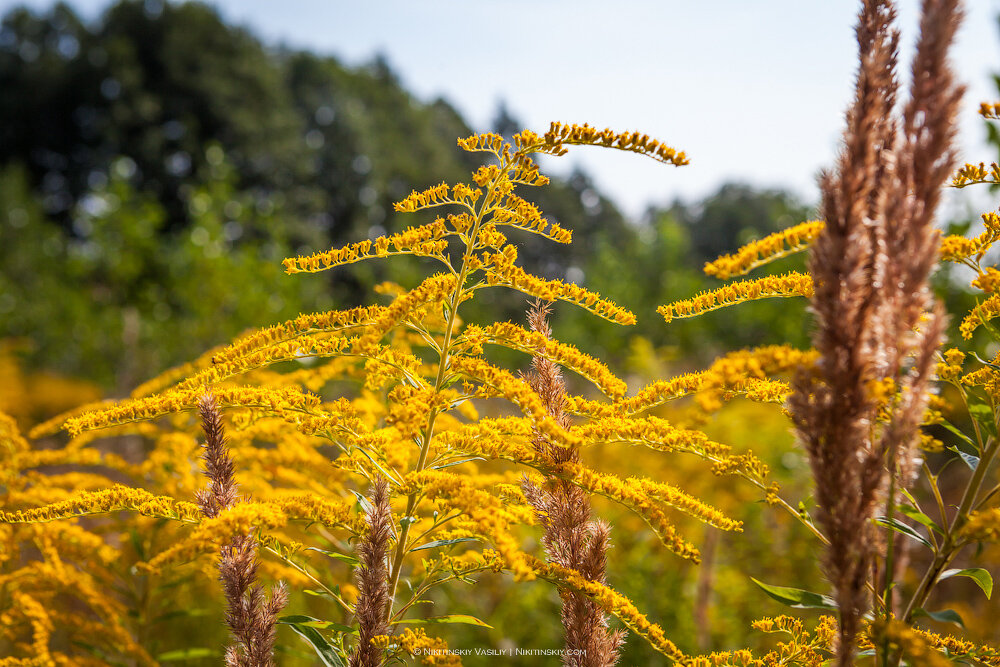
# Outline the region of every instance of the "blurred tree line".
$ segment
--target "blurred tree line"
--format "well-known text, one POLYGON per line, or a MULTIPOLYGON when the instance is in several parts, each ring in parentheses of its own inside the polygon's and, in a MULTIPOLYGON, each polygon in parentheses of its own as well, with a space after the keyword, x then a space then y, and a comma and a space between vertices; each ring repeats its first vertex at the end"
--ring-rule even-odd
MULTIPOLYGON (((371 299, 371 286, 388 278, 411 285, 425 270, 405 263, 361 265, 315 277, 283 277, 280 259, 404 228, 418 220, 392 212, 392 201, 440 181, 466 181, 478 158, 457 149, 455 139, 474 132, 445 100, 422 103, 406 91, 382 57, 358 69, 304 51, 268 49, 244 29, 226 25, 212 8, 199 4, 125 0, 110 7, 98 20, 87 24, 65 3, 41 13, 16 8, 3 18, 0 34, 0 338, 18 338, 27 364, 92 379, 116 394, 251 327, 271 324, 306 310, 349 306, 371 299)), ((522 238, 521 262, 546 276, 578 281, 633 309, 641 323, 627 331, 568 309, 557 312, 556 333, 595 354, 624 357, 638 335, 695 366, 719 351, 750 344, 807 340, 801 325, 804 305, 781 300, 665 326, 654 307, 719 284, 701 275, 701 265, 741 243, 809 217, 810 211, 787 194, 728 184, 702 202, 650 209, 641 221, 629 221, 582 171, 535 192, 543 212, 576 232, 573 246, 558 246, 525 233, 522 238)), ((520 320, 524 304, 513 295, 470 318, 520 320)), ((492 129, 508 135, 522 127, 502 106, 492 129)))

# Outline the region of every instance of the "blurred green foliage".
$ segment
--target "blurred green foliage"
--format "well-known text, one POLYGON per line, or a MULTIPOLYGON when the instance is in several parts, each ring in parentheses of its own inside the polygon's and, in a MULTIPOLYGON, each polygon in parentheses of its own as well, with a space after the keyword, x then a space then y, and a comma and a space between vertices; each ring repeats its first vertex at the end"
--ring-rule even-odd
MULTIPOLYGON (((246 31, 226 25, 211 8, 195 3, 146 3, 129 0, 111 6, 98 21, 87 25, 64 3, 43 14, 20 8, 5 15, 0 30, 0 275, 0 337, 18 336, 33 341, 27 364, 94 380, 116 394, 241 332, 310 310, 356 305, 373 284, 389 278, 408 285, 424 272, 404 261, 331 272, 325 283, 281 277, 279 259, 401 229, 415 221, 397 219, 391 204, 414 189, 466 179, 476 159, 455 147, 455 138, 473 133, 456 111, 443 99, 423 104, 404 89, 383 57, 355 70, 308 52, 268 49, 246 31)), ((595 354, 624 357, 633 334, 672 346, 698 364, 717 351, 749 343, 804 340, 799 310, 767 302, 732 315, 722 313, 665 328, 654 307, 714 285, 699 273, 703 263, 734 244, 807 217, 808 211, 786 194, 728 185, 706 201, 649 210, 645 221, 627 221, 584 172, 576 172, 537 192, 536 201, 547 215, 575 231, 576 244, 556 248, 528 234, 520 238, 522 264, 545 276, 585 283, 635 311, 641 323, 626 334, 568 309, 557 321, 558 334, 595 354)), ((524 302, 513 296, 469 317, 486 321, 522 318, 524 302)), ((509 134, 522 126, 501 106, 494 129, 509 134)))

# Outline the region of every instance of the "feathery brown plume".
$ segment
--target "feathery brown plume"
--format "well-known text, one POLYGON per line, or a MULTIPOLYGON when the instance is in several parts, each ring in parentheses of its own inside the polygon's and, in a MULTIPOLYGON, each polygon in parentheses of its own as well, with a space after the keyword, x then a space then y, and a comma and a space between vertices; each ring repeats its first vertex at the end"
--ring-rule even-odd
MULTIPOLYGON (((550 477, 542 488, 525 479, 522 483, 524 493, 545 530, 542 541, 551 562, 577 571, 592 582, 606 583, 606 552, 610 545, 610 527, 604 522, 591 520, 591 508, 585 493, 581 488, 565 480, 550 477)), ((566 647, 563 664, 569 667, 612 667, 618 663, 620 647, 627 634, 621 630, 609 631, 607 617, 598 605, 581 593, 564 589, 559 592, 563 603, 561 619, 564 626, 566 647)), ((559 365, 537 354, 532 359, 532 370, 525 379, 542 400, 550 416, 563 428, 570 428, 570 419, 565 410, 566 388, 559 365)), ((532 444, 543 459, 554 467, 570 462, 575 463, 580 461, 579 450, 553 443, 537 432, 532 444)), ((536 301, 527 313, 531 330, 551 338, 547 317, 550 311, 546 304, 536 301)))
POLYGON ((358 548, 360 566, 357 571, 358 597, 356 612, 359 628, 359 643, 349 662, 349 667, 382 667, 385 663, 384 651, 370 642, 376 636, 388 634, 388 624, 385 617, 389 604, 388 571, 387 558, 390 540, 393 534, 388 482, 385 478, 377 477, 372 486, 370 496, 371 506, 367 517, 368 529, 358 548))
MULTIPOLYGON (((253 535, 237 535, 232 538, 229 544, 221 547, 219 564, 220 578, 227 601, 226 621, 236 641, 235 645, 228 646, 225 653, 226 667, 274 667, 273 652, 277 615, 288 602, 288 592, 284 583, 280 582, 272 589, 270 597, 265 596, 262 585, 257 584, 257 541, 253 535)), ((221 414, 213 395, 207 392, 199 402, 199 412, 206 437, 205 451, 202 457, 209 482, 208 489, 197 492, 197 502, 206 518, 212 518, 241 501, 237 494, 234 463, 228 451, 221 414)))
POLYGON ((925 0, 915 61, 913 89, 902 119, 902 142, 897 138, 898 124, 893 113, 897 91, 895 10, 891 0, 863 0, 857 31, 860 61, 855 100, 847 115, 847 129, 836 172, 821 176, 822 211, 827 226, 814 245, 809 265, 816 285, 811 307, 818 324, 812 340, 822 357, 815 368, 798 376, 789 404, 800 438, 808 451, 815 481, 820 518, 830 541, 825 564, 841 612, 837 654, 838 665, 852 665, 855 636, 867 604, 864 587, 874 560, 876 541, 871 520, 879 499, 885 499, 890 480, 908 484, 915 462, 913 451, 931 377, 933 354, 940 341, 945 321, 928 290, 928 278, 935 262, 938 239, 932 221, 940 190, 953 162, 954 117, 961 94, 947 67, 946 55, 959 21, 958 0, 925 0), (888 425, 876 423, 877 400, 871 387, 888 378, 901 389, 888 425))

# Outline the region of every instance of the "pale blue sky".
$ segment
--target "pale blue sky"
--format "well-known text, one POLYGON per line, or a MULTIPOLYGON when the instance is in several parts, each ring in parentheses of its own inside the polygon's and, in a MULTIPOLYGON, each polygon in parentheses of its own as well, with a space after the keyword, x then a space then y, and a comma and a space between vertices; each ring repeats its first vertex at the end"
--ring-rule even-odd
MULTIPOLYGON (((630 155, 584 148, 547 164, 552 171, 583 165, 607 193, 635 215, 649 203, 705 196, 727 179, 790 188, 808 202, 816 200, 815 174, 834 161, 855 68, 854 21, 858 3, 850 0, 644 0, 558 2, 551 0, 351 0, 217 0, 211 3, 228 20, 248 27, 268 44, 308 48, 358 65, 383 52, 406 86, 423 100, 444 96, 477 128, 487 127, 501 99, 525 126, 543 130, 552 119, 643 131, 687 152, 693 164, 676 170, 630 155)), ((999 0, 966 0, 967 15, 953 59, 969 90, 961 120, 963 159, 977 162, 996 158, 983 142, 985 133, 976 112, 980 101, 998 98, 990 74, 1000 71, 999 0)), ((918 0, 899 0, 905 65, 916 35, 918 0)), ((69 3, 89 18, 108 5, 105 0, 79 0, 69 3)), ((0 13, 22 3, 0 0, 0 13)), ((50 1, 30 0, 30 7, 49 7, 50 1)))

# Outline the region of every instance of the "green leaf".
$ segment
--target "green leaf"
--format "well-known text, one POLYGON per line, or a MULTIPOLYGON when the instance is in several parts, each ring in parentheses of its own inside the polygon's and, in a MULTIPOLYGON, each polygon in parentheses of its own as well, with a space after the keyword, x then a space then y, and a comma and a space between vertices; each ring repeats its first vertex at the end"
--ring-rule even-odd
POLYGON ((356 498, 358 503, 361 507, 366 515, 371 513, 373 508, 369 500, 363 495, 352 489, 351 488, 351 492, 356 498))
POLYGON ((952 424, 946 420, 943 420, 939 425, 958 437, 964 442, 974 449, 978 449, 976 443, 968 436, 952 424))
POLYGON ((330 557, 341 561, 353 566, 357 566, 360 562, 358 558, 334 551, 326 550, 315 547, 308 547, 303 550, 310 550, 322 553, 330 557))
POLYGON ((445 463, 433 466, 431 466, 431 469, 442 469, 454 466, 473 461, 485 461, 486 459, 482 457, 472 457, 464 459, 445 463))
POLYGON ((951 609, 947 609, 936 612, 929 612, 921 608, 917 608, 913 613, 913 617, 927 617, 940 622, 953 623, 965 629, 964 621, 958 613, 951 609))
POLYGON ((947 449, 958 454, 966 465, 974 472, 978 466, 980 460, 979 457, 966 453, 955 446, 948 446, 947 449))
POLYGON ((395 621, 396 624, 468 624, 492 629, 492 626, 473 616, 461 614, 455 614, 445 616, 431 617, 423 619, 407 619, 395 621))
POLYGON ((219 655, 218 651, 214 649, 203 647, 191 648, 168 651, 160 654, 154 658, 158 661, 173 661, 197 659, 198 658, 213 657, 219 655))
POLYGON ((933 548, 929 541, 921 535, 913 528, 895 519, 889 519, 884 516, 875 517, 875 522, 880 525, 891 529, 899 533, 907 536, 919 542, 929 548, 933 550, 933 548))
POLYGON ((981 403, 969 404, 969 411, 971 416, 991 435, 996 436, 997 434, 993 411, 988 405, 981 403))
POLYGON ((293 615, 279 618, 277 622, 288 625, 307 642, 311 645, 325 667, 346 667, 333 646, 331 646, 318 630, 314 627, 300 623, 295 619, 306 619, 307 623, 322 622, 307 616, 293 615))
POLYGON ((897 506, 897 510, 911 519, 943 535, 942 529, 927 515, 914 507, 904 505, 897 506))
POLYGON ((410 550, 411 552, 460 543, 467 542, 479 542, 478 538, 468 537, 463 538, 459 538, 444 540, 438 540, 430 542, 414 547, 410 550))
POLYGON ((990 572, 982 568, 968 568, 964 569, 951 569, 947 570, 940 575, 939 579, 942 580, 956 576, 961 576, 973 579, 984 592, 989 600, 991 597, 993 584, 993 580, 990 572))
POLYGON ((812 608, 836 610, 837 606, 834 600, 827 596, 799 589, 766 584, 751 577, 751 580, 767 594, 774 599, 793 608, 812 608))

